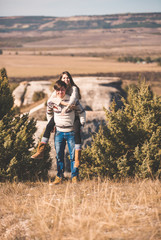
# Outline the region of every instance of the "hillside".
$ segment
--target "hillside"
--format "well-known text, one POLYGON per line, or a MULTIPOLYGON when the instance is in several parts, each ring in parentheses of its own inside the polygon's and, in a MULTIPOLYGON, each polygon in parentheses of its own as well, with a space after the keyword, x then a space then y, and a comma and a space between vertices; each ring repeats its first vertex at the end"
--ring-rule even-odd
POLYGON ((25 17, 0 17, 0 32, 24 31, 41 31, 39 32, 48 31, 62 31, 67 30, 90 29, 106 29, 129 28, 135 28, 139 27, 152 28, 156 28, 161 27, 161 13, 141 13, 137 14, 122 14, 112 15, 90 16, 86 16, 64 17, 45 17, 41 16, 25 17))
POLYGON ((56 47, 79 46, 83 47, 88 46, 102 46, 107 45, 108 42, 112 43, 112 38, 114 41, 114 45, 119 46, 120 44, 135 45, 137 42, 142 45, 144 44, 145 40, 152 42, 152 45, 158 45, 156 42, 160 36, 161 22, 161 13, 142 13, 138 14, 123 14, 111 15, 89 16, 61 17, 45 17, 41 16, 23 17, 0 17, 0 48, 13 47, 21 48, 24 47, 56 47), (130 43, 126 42, 130 40, 130 43))

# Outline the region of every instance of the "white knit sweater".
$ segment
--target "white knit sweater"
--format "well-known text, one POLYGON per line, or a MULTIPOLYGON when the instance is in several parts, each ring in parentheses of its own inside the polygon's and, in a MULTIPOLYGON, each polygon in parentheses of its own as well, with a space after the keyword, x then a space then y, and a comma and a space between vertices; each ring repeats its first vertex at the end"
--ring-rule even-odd
POLYGON ((84 125, 86 121, 86 115, 84 110, 82 106, 79 102, 78 100, 75 105, 75 106, 69 109, 64 113, 62 115, 62 111, 65 107, 66 106, 59 105, 61 101, 62 100, 68 102, 69 102, 70 96, 66 94, 64 98, 63 99, 57 98, 59 97, 54 98, 54 97, 49 99, 47 103, 47 118, 49 122, 54 113, 54 117, 55 125, 58 131, 67 132, 72 131, 74 130, 73 126, 74 126, 75 112, 76 110, 79 115, 81 124, 84 125))

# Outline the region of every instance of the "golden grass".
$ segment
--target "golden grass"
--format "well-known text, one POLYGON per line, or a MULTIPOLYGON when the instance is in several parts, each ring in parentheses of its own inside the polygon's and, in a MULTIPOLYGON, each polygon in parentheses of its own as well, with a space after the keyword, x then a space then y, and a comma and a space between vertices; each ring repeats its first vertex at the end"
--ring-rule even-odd
POLYGON ((158 180, 154 181, 149 180, 139 181, 114 182, 106 180, 102 181, 83 181, 75 185, 69 182, 57 186, 51 185, 47 182, 27 183, 1 183, 0 206, 1 206, 0 233, 1 239, 23 239, 28 240, 32 239, 45 240, 72 240, 76 239, 87 240, 129 239, 146 240, 152 239, 159 240, 161 235, 161 185, 158 180))
POLYGON ((136 72, 149 71, 161 71, 161 67, 157 66, 157 63, 147 64, 120 63, 115 60, 111 60, 107 58, 85 57, 81 57, 59 56, 42 56, 20 55, 0 55, 0 68, 5 67, 7 71, 9 77, 31 77, 48 76, 59 75, 62 71, 66 70, 72 74, 94 74, 98 73, 119 72, 133 72, 138 71, 136 72))

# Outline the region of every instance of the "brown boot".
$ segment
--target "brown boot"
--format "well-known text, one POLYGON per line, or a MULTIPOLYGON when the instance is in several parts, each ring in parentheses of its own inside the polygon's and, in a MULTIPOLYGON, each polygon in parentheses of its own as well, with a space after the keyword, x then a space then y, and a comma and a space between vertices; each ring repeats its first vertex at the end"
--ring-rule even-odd
POLYGON ((37 151, 33 156, 32 154, 31 158, 36 159, 43 159, 44 157, 44 152, 46 144, 45 143, 41 143, 41 141, 38 145, 37 151))
POLYGON ((76 148, 75 153, 75 163, 74 167, 77 168, 79 167, 81 155, 81 150, 77 150, 76 148))
POLYGON ((56 185, 62 183, 62 178, 61 178, 57 176, 56 176, 54 181, 53 184, 56 185))
POLYGON ((72 179, 72 183, 74 183, 74 184, 78 182, 78 180, 77 176, 74 176, 72 179))

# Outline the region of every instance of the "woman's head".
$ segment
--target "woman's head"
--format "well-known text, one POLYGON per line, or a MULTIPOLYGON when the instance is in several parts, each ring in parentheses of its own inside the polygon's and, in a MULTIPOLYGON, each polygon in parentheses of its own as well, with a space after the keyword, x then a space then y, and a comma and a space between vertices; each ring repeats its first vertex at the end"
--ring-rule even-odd
POLYGON ((74 84, 74 82, 71 75, 68 71, 63 71, 65 72, 61 72, 63 73, 61 74, 59 79, 63 81, 67 84, 67 86, 71 85, 72 87, 74 84))
POLYGON ((71 75, 68 71, 65 71, 61 73, 59 80, 60 80, 64 81, 67 85, 68 88, 74 86, 76 86, 78 90, 79 98, 80 100, 81 98, 81 96, 79 87, 75 84, 71 75))

